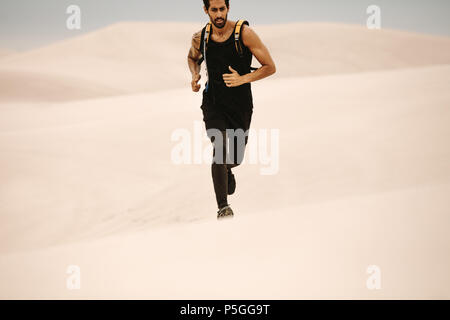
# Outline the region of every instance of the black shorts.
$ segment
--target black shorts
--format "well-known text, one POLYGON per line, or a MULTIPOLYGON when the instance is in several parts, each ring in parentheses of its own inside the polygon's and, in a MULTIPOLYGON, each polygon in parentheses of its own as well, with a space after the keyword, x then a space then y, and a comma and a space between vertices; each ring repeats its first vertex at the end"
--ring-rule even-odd
POLYGON ((250 127, 253 111, 253 104, 252 100, 226 96, 222 96, 222 98, 217 98, 218 103, 212 103, 211 99, 206 91, 203 91, 203 96, 201 108, 206 129, 210 129, 214 128, 223 131, 227 129, 241 129, 246 132, 250 127))

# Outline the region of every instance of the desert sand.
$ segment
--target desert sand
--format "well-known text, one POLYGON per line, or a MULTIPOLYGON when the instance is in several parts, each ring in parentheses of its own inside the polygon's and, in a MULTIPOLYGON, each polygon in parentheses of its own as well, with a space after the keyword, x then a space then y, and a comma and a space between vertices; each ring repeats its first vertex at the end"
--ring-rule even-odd
MULTIPOLYGON (((218 222, 209 164, 173 164, 171 134, 180 128, 193 132, 196 124, 202 124, 201 93, 192 93, 186 59, 192 35, 202 24, 122 22, 88 34, 29 51, 0 56, 0 298, 43 299, 125 298, 150 299, 405 299, 450 299, 450 197, 450 38, 392 30, 369 30, 360 26, 326 23, 302 23, 254 27, 270 50, 278 68, 275 76, 252 83, 254 102, 252 130, 279 129, 279 170, 273 175, 261 175, 262 164, 245 163, 234 170, 237 181, 236 194, 228 197, 236 217, 218 222), (68 290, 66 269, 73 264, 81 268, 81 289, 68 290), (367 289, 368 267, 375 264, 381 271, 381 289, 367 289)), ((249 148, 257 142, 251 138, 249 148)))

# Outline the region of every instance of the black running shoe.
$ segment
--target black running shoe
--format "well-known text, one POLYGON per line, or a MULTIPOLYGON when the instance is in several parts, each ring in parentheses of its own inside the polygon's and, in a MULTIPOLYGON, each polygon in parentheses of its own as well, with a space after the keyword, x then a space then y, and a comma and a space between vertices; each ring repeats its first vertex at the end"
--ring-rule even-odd
POLYGON ((234 176, 230 169, 228 169, 228 195, 232 195, 235 191, 236 187, 236 181, 234 176))
POLYGON ((234 216, 234 215, 233 211, 229 205, 226 206, 220 209, 217 213, 218 213, 217 218, 218 219, 226 218, 230 218, 234 216))

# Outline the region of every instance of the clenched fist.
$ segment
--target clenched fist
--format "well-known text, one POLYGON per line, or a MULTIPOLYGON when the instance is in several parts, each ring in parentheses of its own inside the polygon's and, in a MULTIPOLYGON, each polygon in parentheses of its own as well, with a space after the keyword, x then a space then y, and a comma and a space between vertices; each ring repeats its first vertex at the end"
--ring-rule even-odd
POLYGON ((191 83, 192 89, 194 92, 198 92, 200 89, 201 85, 197 83, 200 80, 201 76, 200 74, 197 74, 193 75, 191 83))
POLYGON ((223 74, 223 79, 227 87, 236 87, 241 85, 245 83, 244 77, 240 76, 239 73, 230 66, 229 67, 229 71, 230 69, 231 73, 225 74, 223 74))

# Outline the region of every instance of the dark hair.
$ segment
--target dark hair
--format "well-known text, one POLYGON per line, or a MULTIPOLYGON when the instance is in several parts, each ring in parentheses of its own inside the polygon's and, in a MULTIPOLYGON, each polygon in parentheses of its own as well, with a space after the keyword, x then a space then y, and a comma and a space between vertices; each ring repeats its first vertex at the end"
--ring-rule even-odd
MULTIPOLYGON (((209 10, 210 4, 210 0, 203 0, 204 6, 205 6, 207 10, 209 10)), ((225 0, 226 7, 229 8, 229 0, 225 0)))

